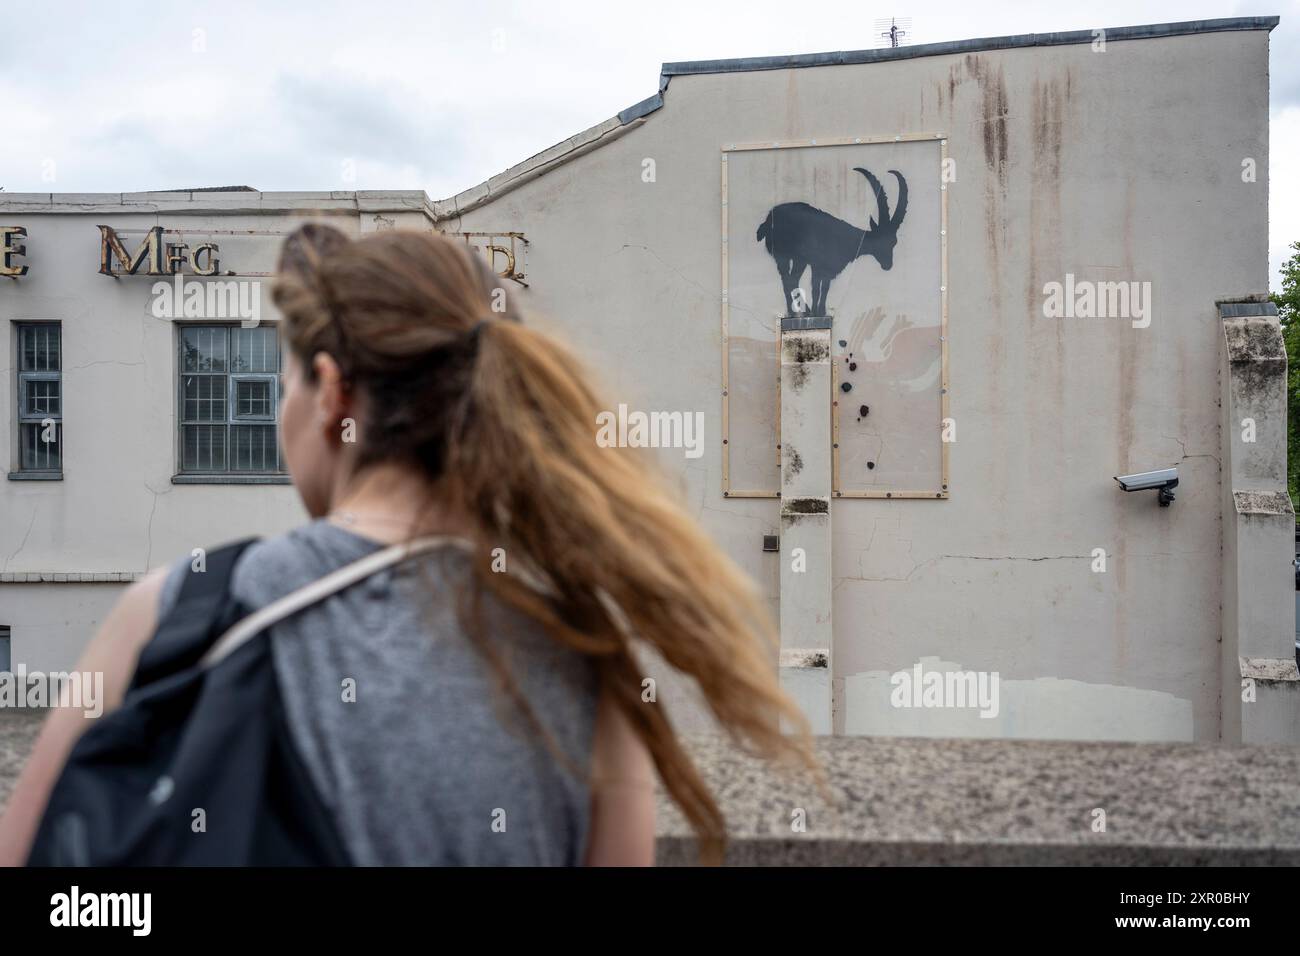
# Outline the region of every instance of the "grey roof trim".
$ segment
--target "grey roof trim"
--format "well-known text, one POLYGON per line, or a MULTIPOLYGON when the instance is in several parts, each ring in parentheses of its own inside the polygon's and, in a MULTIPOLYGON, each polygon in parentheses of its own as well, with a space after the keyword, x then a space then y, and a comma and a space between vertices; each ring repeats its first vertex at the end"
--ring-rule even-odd
MULTIPOLYGON (((679 75, 756 71, 833 65, 857 64, 940 55, 957 54, 1014 48, 1092 43, 1095 38, 1093 29, 1039 34, 1025 34, 942 42, 902 47, 792 55, 675 62, 663 64, 661 74, 663 78, 679 75)), ((1216 19, 1109 28, 1104 29, 1106 41, 1155 38, 1205 33, 1252 30, 1272 30, 1279 22, 1279 16, 1216 19)))
POLYGON ((781 317, 781 324, 780 328, 781 332, 796 331, 827 330, 832 329, 832 318, 828 316, 785 316, 781 317))
POLYGON ((1237 302, 1233 303, 1225 302, 1219 303, 1219 318, 1235 318, 1265 316, 1278 316, 1278 311, 1276 305, 1270 301, 1262 302, 1237 302))
POLYGON ((639 102, 617 114, 619 121, 624 125, 636 119, 646 115, 662 107, 665 102, 661 91, 639 102))

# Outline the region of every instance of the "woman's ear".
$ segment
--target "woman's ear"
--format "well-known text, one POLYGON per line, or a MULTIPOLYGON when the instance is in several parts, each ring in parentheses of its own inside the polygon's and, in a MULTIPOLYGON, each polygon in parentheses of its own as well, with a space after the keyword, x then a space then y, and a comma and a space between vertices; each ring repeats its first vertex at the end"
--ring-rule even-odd
POLYGON ((350 390, 335 359, 326 352, 317 352, 312 359, 312 367, 316 381, 316 414, 322 427, 333 440, 341 436, 341 421, 349 416, 351 409, 351 395, 350 390))

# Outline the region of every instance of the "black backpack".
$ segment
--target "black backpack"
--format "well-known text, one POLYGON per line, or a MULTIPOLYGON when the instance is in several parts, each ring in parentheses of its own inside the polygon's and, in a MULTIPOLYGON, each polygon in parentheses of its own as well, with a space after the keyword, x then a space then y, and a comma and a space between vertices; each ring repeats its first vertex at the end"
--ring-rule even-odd
POLYGON ((175 604, 143 651, 121 707, 97 719, 76 743, 51 794, 28 860, 28 866, 216 865, 252 866, 347 865, 351 863, 325 804, 306 771, 290 735, 265 627, 379 570, 447 539, 426 539, 382 549, 252 614, 231 598, 229 585, 236 561, 254 538, 207 553, 205 572, 187 574, 175 604))

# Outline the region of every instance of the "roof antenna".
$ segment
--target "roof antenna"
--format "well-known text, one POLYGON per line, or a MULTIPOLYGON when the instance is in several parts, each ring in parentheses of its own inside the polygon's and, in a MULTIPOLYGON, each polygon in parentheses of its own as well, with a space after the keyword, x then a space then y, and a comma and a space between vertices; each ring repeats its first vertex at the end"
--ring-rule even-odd
POLYGON ((879 19, 875 21, 877 31, 881 31, 878 35, 882 40, 886 40, 889 47, 895 48, 905 44, 903 38, 911 34, 911 18, 892 18, 888 19, 879 19))

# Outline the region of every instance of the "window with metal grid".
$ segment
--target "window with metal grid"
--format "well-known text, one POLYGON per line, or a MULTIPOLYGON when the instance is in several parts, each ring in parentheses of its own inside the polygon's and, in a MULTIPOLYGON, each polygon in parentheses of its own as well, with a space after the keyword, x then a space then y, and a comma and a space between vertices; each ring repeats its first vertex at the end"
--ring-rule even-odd
POLYGON ((278 332, 274 326, 243 327, 222 325, 185 325, 179 329, 180 473, 185 474, 282 474, 278 440, 278 407, 281 390, 281 364, 278 332))
POLYGON ((61 326, 55 322, 17 324, 18 378, 17 410, 19 439, 18 471, 23 473, 60 475, 63 462, 62 425, 61 326))

